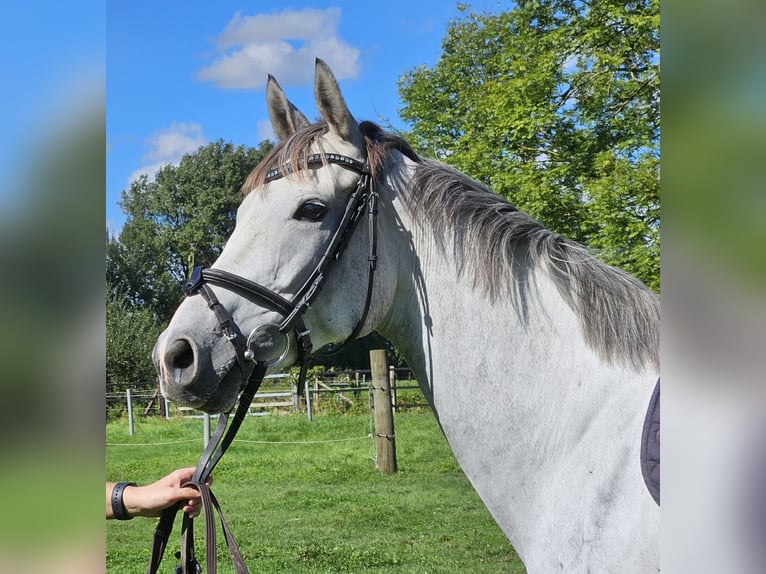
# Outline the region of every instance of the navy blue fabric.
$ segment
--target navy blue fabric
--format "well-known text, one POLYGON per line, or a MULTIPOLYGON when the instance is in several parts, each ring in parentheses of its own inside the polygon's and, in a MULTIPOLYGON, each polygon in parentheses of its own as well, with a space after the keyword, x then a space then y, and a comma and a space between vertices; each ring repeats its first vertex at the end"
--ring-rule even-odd
POLYGON ((644 480, 649 491, 656 503, 660 506, 660 380, 658 379, 650 401, 643 427, 641 443, 641 467, 644 480))
MULTIPOLYGON (((746 542, 746 549, 753 564, 753 572, 766 572, 766 512, 766 426, 760 426, 753 429, 752 434, 747 440, 748 444, 743 451, 744 457, 742 473, 743 483, 739 489, 740 495, 739 503, 742 514, 742 535, 746 542)), ((765 421, 761 421, 758 425, 764 425, 765 421)))

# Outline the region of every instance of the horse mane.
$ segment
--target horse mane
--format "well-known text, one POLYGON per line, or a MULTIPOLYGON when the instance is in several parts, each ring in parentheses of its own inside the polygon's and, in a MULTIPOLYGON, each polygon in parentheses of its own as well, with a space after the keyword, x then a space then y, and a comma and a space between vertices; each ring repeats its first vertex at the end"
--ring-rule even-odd
POLYGON ((409 204, 416 216, 428 221, 443 248, 450 236, 459 274, 472 271, 475 285, 483 288, 491 300, 508 293, 521 315, 526 316, 526 304, 532 284, 528 277, 530 268, 544 266, 562 297, 578 316, 586 341, 607 361, 624 363, 639 370, 649 364, 659 369, 659 298, 638 279, 595 258, 585 247, 550 230, 477 181, 440 162, 423 160, 418 165, 408 187, 409 204))
MULTIPOLYGON (((628 273, 599 261, 583 246, 552 231, 519 210, 505 199, 466 175, 442 163, 420 158, 403 138, 386 132, 372 122, 362 121, 360 125, 373 177, 380 179, 385 172, 392 151, 397 150, 417 164, 413 177, 406 189, 408 203, 414 214, 433 228, 436 239, 444 249, 451 237, 459 274, 472 273, 475 286, 483 289, 492 301, 503 295, 510 297, 521 316, 525 317, 532 282, 528 276, 532 268, 544 266, 562 297, 578 316, 586 341, 607 361, 620 362, 641 370, 647 363, 659 369, 659 298, 639 280, 628 273)), ((277 144, 248 177, 242 187, 243 195, 264 185, 267 173, 274 168, 288 164, 305 168, 308 151, 329 129, 323 120, 303 128, 277 144)), ((298 168, 287 176, 302 178, 306 171, 298 168)))

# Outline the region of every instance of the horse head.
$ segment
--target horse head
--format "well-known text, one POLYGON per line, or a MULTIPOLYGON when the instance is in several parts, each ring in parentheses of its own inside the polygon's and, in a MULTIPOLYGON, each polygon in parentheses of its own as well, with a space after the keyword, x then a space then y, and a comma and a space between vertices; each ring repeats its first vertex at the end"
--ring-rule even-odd
POLYGON ((210 413, 230 410, 257 362, 272 368, 283 368, 303 359, 314 349, 370 332, 374 327, 373 315, 380 315, 380 302, 391 297, 391 285, 376 279, 373 296, 368 263, 371 239, 356 223, 365 211, 370 212, 377 193, 373 188, 363 131, 350 112, 333 75, 324 62, 316 60, 315 99, 322 120, 313 124, 289 101, 274 77, 268 76, 267 103, 274 130, 280 141, 268 156, 254 169, 243 186, 244 198, 237 212, 235 228, 220 256, 209 269, 199 270, 187 286, 187 296, 156 343, 153 355, 163 394, 169 399, 210 413))

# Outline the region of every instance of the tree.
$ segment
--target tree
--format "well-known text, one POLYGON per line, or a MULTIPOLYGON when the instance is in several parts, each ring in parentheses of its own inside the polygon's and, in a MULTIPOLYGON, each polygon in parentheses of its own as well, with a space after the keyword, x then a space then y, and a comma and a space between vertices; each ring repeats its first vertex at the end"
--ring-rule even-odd
POLYGON ((520 0, 514 9, 498 13, 472 13, 467 5, 459 5, 462 15, 449 24, 442 46, 442 54, 434 67, 420 66, 401 77, 399 87, 404 106, 400 115, 412 125, 410 138, 418 150, 449 163, 486 184, 551 229, 589 245, 604 260, 636 274, 655 290, 659 285, 659 0, 602 1, 546 0, 520 0))
POLYGON ((137 384, 151 382, 151 388, 155 387, 156 374, 151 358, 153 346, 162 329, 156 318, 148 308, 132 304, 112 285, 107 284, 106 319, 106 387, 123 384, 137 384))
POLYGON ((236 210, 240 202, 240 188, 249 173, 265 156, 272 147, 269 141, 262 142, 258 148, 236 147, 220 140, 199 148, 195 153, 185 155, 178 166, 166 165, 158 171, 153 181, 143 175, 122 193, 121 205, 128 217, 118 238, 107 237, 107 281, 132 304, 145 307, 155 314, 160 322, 168 321, 181 299, 179 287, 197 264, 210 264, 217 258, 234 227, 236 210))

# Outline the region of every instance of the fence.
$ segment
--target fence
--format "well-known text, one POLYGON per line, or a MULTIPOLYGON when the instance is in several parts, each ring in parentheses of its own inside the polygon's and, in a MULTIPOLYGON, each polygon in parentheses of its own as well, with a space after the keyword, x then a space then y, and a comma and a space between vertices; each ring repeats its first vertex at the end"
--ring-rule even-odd
MULTIPOLYGON (((325 410, 344 411, 353 408, 372 408, 371 387, 371 370, 358 370, 341 372, 328 372, 315 375, 308 380, 305 389, 299 389, 288 374, 268 375, 249 408, 248 416, 259 416, 282 412, 305 412, 309 419, 317 412, 325 410)), ((181 407, 167 401, 160 393, 156 382, 146 382, 133 385, 113 385, 106 391, 106 408, 108 417, 126 416, 132 433, 134 418, 140 416, 160 416, 164 417, 185 416, 203 418, 204 414, 189 407, 181 407)), ((389 382, 391 390, 391 403, 393 411, 412 408, 429 408, 409 369, 389 367, 389 382)))
MULTIPOLYGON (((372 371, 355 371, 353 380, 346 375, 344 381, 334 380, 320 380, 320 376, 313 376, 313 386, 307 381, 304 394, 300 393, 296 384, 292 384, 290 391, 258 392, 248 408, 248 416, 268 414, 265 409, 289 408, 294 411, 305 410, 310 421, 312 416, 312 401, 315 409, 320 403, 319 395, 331 393, 335 396, 336 403, 340 400, 352 406, 360 401, 362 392, 366 392, 369 408, 373 416, 375 430, 369 435, 376 443, 376 466, 381 472, 390 473, 397 472, 393 414, 397 408, 429 407, 425 402, 396 405, 396 390, 419 389, 417 385, 410 384, 397 386, 397 370, 393 367, 387 368, 385 351, 370 351, 372 371), (347 397, 343 393, 351 395, 354 399, 347 397), (291 400, 273 400, 287 398, 291 400)), ((206 413, 195 414, 195 410, 188 407, 172 407, 161 395, 158 388, 152 393, 146 392, 146 385, 142 385, 144 392, 134 393, 130 387, 125 388, 124 398, 130 435, 134 435, 134 397, 142 400, 144 416, 148 415, 155 405, 169 419, 172 415, 203 418, 203 444, 207 446, 211 435, 210 415, 206 413)), ((113 411, 120 394, 113 389, 107 395, 107 412, 113 411)), ((264 385, 280 379, 288 379, 290 375, 271 375, 264 378, 264 385)), ((407 372, 411 377, 409 369, 397 369, 401 373, 407 372)))

